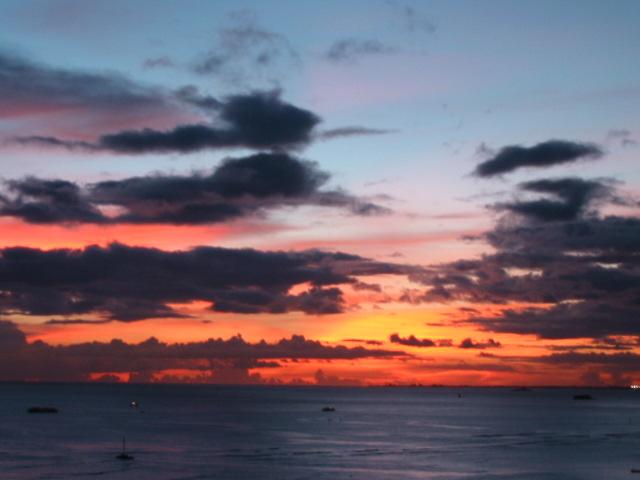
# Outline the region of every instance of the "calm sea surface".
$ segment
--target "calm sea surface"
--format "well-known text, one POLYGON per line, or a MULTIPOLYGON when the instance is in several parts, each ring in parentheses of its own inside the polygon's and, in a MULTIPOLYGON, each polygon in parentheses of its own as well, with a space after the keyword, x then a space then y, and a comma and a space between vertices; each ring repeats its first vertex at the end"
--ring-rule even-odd
POLYGON ((640 468, 640 391, 611 390, 537 389, 526 393, 502 389, 237 387, 134 385, 32 385, 0 384, 0 479, 178 479, 185 480, 208 479, 368 479, 633 479, 630 468, 640 468), (59 414, 27 414, 26 408, 35 405, 52 405, 60 408, 59 414), (116 460, 123 434, 134 460, 129 462, 116 460), (574 393, 589 393, 595 400, 577 401, 572 399, 574 393), (322 407, 331 405, 337 409, 333 413, 321 412, 322 407), (138 400, 140 408, 130 408, 131 400, 138 400))

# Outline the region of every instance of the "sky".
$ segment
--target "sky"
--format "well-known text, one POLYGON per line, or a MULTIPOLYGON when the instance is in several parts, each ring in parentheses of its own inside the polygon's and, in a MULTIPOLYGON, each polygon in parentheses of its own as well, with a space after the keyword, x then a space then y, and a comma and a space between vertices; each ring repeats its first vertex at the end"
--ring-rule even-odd
POLYGON ((0 11, 0 380, 178 382, 324 385, 626 385, 640 380, 640 68, 639 3, 634 1, 489 1, 157 1, 3 0, 0 11))

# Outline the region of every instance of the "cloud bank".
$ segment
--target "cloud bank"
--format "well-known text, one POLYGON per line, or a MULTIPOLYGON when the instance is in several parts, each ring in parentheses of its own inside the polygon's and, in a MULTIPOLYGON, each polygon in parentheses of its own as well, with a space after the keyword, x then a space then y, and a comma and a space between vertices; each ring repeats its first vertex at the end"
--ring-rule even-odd
POLYGON ((99 182, 82 186, 75 183, 59 179, 48 180, 35 177, 6 181, 0 197, 0 216, 11 216, 27 222, 43 224, 63 223, 76 224, 83 223, 106 224, 122 223, 141 224, 147 223, 192 224, 219 223, 258 214, 271 209, 308 205, 341 208, 359 216, 386 213, 386 208, 338 189, 326 189, 322 188, 330 178, 329 174, 319 169, 316 163, 303 160, 285 153, 260 153, 246 157, 226 159, 209 174, 194 173, 189 175, 152 175, 99 182), (103 207, 117 207, 118 213, 107 215, 103 207))
POLYGON ((169 305, 200 301, 209 302, 211 311, 245 314, 302 312, 311 315, 335 314, 346 310, 341 286, 357 283, 359 276, 393 275, 404 276, 416 271, 416 267, 380 262, 349 254, 314 251, 290 252, 200 247, 191 250, 170 252, 154 249, 113 244, 107 247, 92 246, 77 250, 70 249, 44 250, 22 247, 0 249, 0 313, 5 315, 60 316, 72 317, 94 315, 99 320, 134 321, 149 318, 182 316, 169 305), (295 286, 303 287, 294 292, 290 291, 295 286))
POLYGON ((494 206, 497 210, 506 210, 527 218, 543 222, 574 220, 585 215, 590 207, 596 206, 598 203, 615 200, 614 189, 611 181, 595 180, 585 180, 573 177, 574 178, 544 179, 522 183, 518 186, 520 192, 540 194, 552 197, 532 200, 520 200, 508 203, 501 203, 494 206))
POLYGON ((502 305, 504 309, 491 315, 481 314, 476 310, 461 311, 460 325, 471 325, 492 332, 526 334, 552 339, 589 338, 596 340, 610 336, 640 334, 640 252, 640 221, 636 216, 602 215, 596 206, 606 202, 618 202, 614 184, 594 180, 570 179, 537 180, 520 185, 521 190, 554 195, 558 200, 525 200, 499 206, 505 213, 493 229, 480 236, 494 251, 479 258, 432 266, 417 274, 416 280, 429 286, 419 301, 432 302, 464 302, 502 305), (527 308, 514 308, 513 303, 530 304, 527 308))
MULTIPOLYGON (((186 370, 196 375, 192 381, 218 383, 262 383, 259 375, 250 373, 251 368, 280 368, 279 360, 349 360, 369 358, 390 358, 404 355, 403 352, 376 348, 332 346, 297 335, 271 343, 264 341, 253 343, 246 341, 239 335, 228 339, 219 338, 196 342, 170 344, 151 338, 139 343, 128 343, 115 339, 110 342, 91 342, 56 346, 40 341, 28 343, 24 334, 15 323, 0 320, 0 379, 4 381, 86 381, 100 374, 106 375, 112 380, 114 374, 129 374, 133 381, 147 381, 162 380, 163 371, 174 369, 186 370)), ((177 379, 169 377, 163 379, 171 381, 177 379)))

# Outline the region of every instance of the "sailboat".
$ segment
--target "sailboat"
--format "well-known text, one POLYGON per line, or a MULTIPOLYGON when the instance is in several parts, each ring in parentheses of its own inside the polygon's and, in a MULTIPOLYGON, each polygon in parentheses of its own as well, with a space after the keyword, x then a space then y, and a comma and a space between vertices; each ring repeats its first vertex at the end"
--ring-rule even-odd
POLYGON ((125 436, 123 436, 122 441, 122 452, 116 456, 117 459, 122 460, 133 460, 134 458, 133 456, 127 453, 126 452, 126 440, 125 436))

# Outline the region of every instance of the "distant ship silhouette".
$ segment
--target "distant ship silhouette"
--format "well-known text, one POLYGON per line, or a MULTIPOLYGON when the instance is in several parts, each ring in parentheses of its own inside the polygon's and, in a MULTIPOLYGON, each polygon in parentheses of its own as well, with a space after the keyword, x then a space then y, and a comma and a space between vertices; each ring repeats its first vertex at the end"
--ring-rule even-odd
POLYGON ((44 406, 35 406, 28 408, 27 412, 30 413, 58 413, 58 409, 56 407, 44 406))
POLYGON ((126 453, 126 439, 123 435, 122 442, 122 452, 116 456, 117 459, 122 460, 133 460, 135 456, 129 455, 131 454, 126 453))

